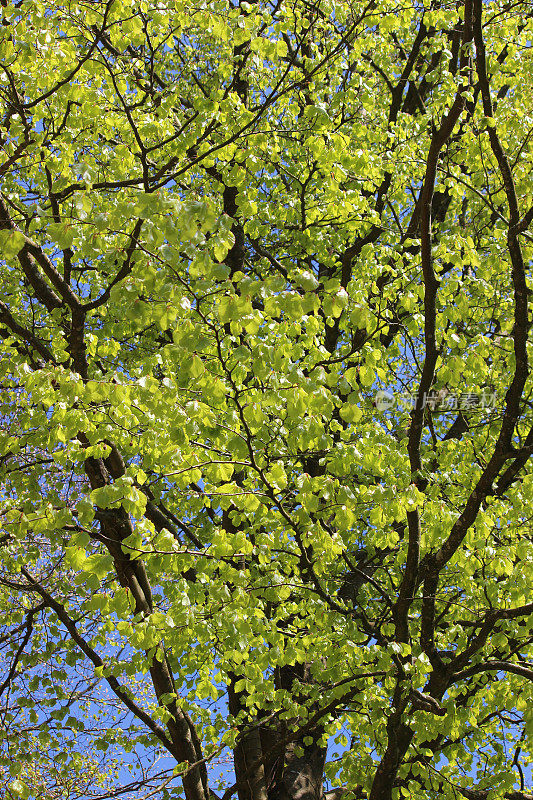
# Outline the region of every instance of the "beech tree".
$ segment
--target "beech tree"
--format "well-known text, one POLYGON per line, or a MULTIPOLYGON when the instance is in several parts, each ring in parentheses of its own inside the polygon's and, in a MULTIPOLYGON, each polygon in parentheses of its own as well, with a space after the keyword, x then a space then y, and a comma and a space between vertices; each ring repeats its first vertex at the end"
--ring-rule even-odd
POLYGON ((0 604, 1 781, 5 798, 172 798, 191 800, 390 800, 403 797, 531 800, 528 733, 532 733, 533 385, 529 372, 533 188, 533 20, 526 0, 402 3, 392 0, 158 0, 149 6, 144 0, 22 0, 4 7, 0 48, 1 458, 0 604))

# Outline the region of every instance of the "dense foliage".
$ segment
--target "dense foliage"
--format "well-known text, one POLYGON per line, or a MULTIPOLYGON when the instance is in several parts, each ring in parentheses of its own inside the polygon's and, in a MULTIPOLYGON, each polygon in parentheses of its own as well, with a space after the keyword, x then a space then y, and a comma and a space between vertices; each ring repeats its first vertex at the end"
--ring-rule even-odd
POLYGON ((275 800, 431 798, 528 799, 528 732, 532 732, 533 384, 529 375, 533 184, 533 22, 528 2, 355 0, 145 1, 22 0, 3 7, 0 53, 0 358, 0 605, 0 783, 4 798, 157 798, 275 800))

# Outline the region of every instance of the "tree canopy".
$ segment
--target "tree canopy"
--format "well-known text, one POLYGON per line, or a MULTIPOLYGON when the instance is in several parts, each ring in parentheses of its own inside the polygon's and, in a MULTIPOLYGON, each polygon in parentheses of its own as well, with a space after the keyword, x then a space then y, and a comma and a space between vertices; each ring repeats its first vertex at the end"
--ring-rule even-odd
POLYGON ((0 53, 0 473, 0 781, 5 798, 247 800, 394 800, 402 797, 531 800, 532 662, 533 383, 529 374, 533 188, 533 21, 530 2, 354 0, 157 1, 22 0, 3 7, 0 53))

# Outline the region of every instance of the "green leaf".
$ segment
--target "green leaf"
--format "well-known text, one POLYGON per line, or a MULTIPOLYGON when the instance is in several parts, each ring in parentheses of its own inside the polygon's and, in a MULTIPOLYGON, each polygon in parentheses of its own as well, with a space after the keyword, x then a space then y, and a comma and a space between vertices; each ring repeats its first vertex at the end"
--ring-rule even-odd
POLYGON ((82 565, 84 572, 94 575, 100 580, 101 580, 107 575, 113 564, 113 558, 109 555, 105 555, 93 554, 85 559, 82 565))
POLYGON ((0 252, 4 258, 11 258, 15 256, 20 252, 24 245, 26 240, 24 235, 22 232, 14 230, 0 230, 0 252))
POLYGON ((24 800, 30 796, 30 790, 28 786, 24 783, 17 779, 10 784, 9 785, 9 789, 16 797, 20 797, 24 800))

